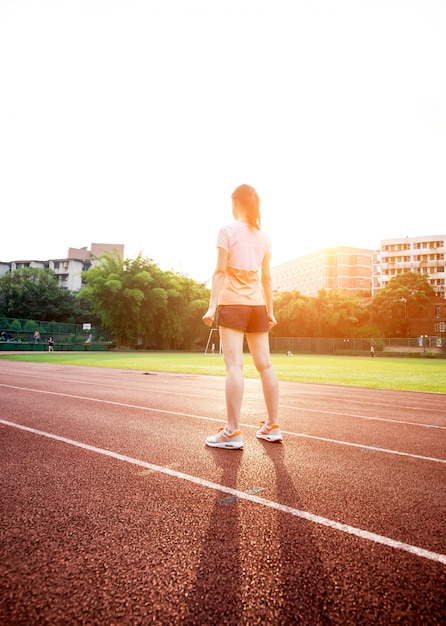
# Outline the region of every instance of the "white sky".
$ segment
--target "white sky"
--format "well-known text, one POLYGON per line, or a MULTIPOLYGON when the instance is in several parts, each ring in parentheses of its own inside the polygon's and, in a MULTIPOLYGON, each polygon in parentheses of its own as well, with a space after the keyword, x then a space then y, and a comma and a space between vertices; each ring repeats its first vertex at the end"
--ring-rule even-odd
POLYGON ((262 224, 273 240, 273 266, 321 248, 340 245, 377 248, 381 239, 446 233, 446 1, 436 0, 0 0, 0 260, 65 258, 69 247, 90 246, 91 242, 124 243, 127 258, 141 252, 166 270, 183 271, 198 281, 210 278, 216 258, 215 243, 218 228, 232 220, 230 194, 242 182, 256 186, 261 198, 262 224))

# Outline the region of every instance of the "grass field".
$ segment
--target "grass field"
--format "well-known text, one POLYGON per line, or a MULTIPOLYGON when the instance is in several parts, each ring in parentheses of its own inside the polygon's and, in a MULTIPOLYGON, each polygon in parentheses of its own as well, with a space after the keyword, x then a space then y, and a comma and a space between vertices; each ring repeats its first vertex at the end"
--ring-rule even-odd
MULTIPOLYGON (((446 360, 395 358, 346 357, 311 355, 296 355, 289 357, 282 355, 272 355, 272 359, 280 380, 289 381, 399 390, 431 392, 446 394, 446 360)), ((0 360, 27 361, 37 363, 56 363, 62 365, 74 365, 183 373, 188 374, 213 375, 224 376, 225 370, 222 355, 175 352, 73 352, 55 353, 15 354, 0 354, 0 360)), ((245 357, 245 376, 249 378, 259 377, 248 353, 245 357)))

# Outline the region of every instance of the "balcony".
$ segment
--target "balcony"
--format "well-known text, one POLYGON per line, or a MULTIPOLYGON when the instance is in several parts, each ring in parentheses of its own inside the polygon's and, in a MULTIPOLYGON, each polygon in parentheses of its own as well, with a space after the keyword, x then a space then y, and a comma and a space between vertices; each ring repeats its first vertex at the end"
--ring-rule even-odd
POLYGON ((386 262, 384 259, 381 265, 382 265, 383 268, 394 269, 407 269, 408 271, 414 267, 414 265, 417 265, 417 262, 410 261, 398 262, 386 262))

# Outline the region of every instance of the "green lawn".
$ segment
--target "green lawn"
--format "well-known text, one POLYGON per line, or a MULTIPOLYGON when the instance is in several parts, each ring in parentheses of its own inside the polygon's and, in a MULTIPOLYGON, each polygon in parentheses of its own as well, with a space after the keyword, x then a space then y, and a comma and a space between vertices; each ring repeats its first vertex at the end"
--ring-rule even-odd
MULTIPOLYGON (((386 389, 446 393, 446 360, 431 359, 350 357, 307 355, 297 355, 290 357, 282 355, 272 355, 272 359, 280 380, 386 389)), ((19 354, 0 354, 0 360, 27 361, 37 363, 47 362, 60 364, 131 369, 146 371, 158 371, 221 376, 225 374, 223 359, 221 355, 208 355, 192 353, 150 352, 82 352, 19 354)), ((250 378, 259 377, 248 354, 245 357, 245 375, 250 378)))

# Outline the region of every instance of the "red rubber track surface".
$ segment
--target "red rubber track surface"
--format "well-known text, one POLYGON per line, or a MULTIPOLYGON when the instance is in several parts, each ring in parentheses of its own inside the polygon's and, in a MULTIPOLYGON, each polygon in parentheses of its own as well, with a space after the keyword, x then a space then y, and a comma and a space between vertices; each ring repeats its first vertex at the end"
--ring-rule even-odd
POLYGON ((224 378, 1 361, 0 366, 1 549, 0 556, 0 624, 111 624, 438 624, 446 616, 446 395, 289 383, 281 383, 280 410, 284 444, 272 444, 257 440, 255 433, 265 413, 259 380, 246 380, 242 417, 243 451, 209 449, 203 441, 225 423, 224 378))

